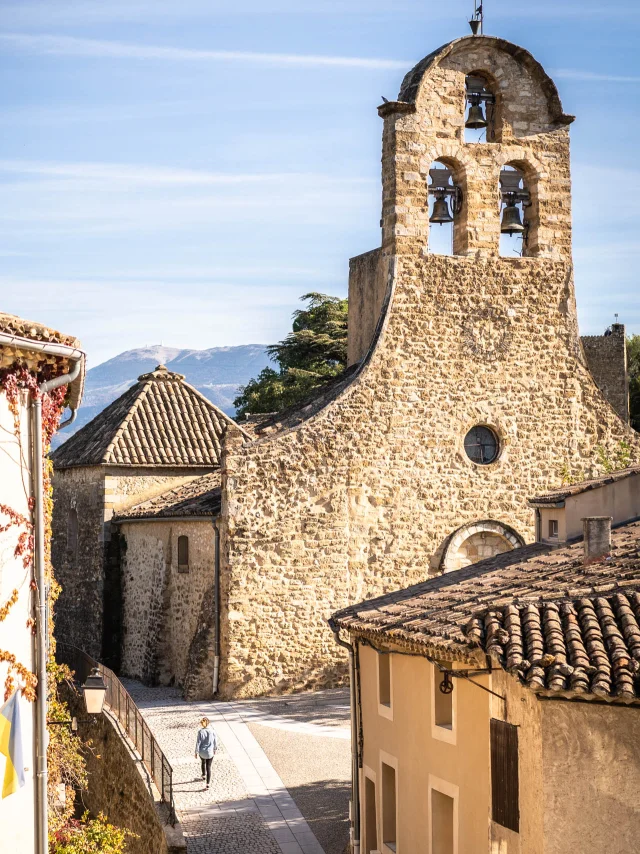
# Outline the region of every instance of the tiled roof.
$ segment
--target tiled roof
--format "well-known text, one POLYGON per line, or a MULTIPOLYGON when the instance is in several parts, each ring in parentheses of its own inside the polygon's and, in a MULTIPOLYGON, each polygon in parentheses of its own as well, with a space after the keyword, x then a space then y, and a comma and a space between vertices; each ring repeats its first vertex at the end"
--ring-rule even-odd
POLYGON ((140 376, 137 384, 133 386, 57 449, 52 456, 56 468, 92 465, 155 466, 187 466, 218 467, 220 460, 222 434, 229 427, 240 430, 236 423, 184 380, 184 376, 170 372, 161 364, 153 372, 140 376))
POLYGON ((640 465, 635 465, 610 473, 604 474, 596 478, 579 482, 575 484, 562 486, 530 499, 529 503, 533 505, 540 504, 551 504, 560 503, 570 496, 578 495, 591 490, 600 488, 612 483, 632 477, 640 474, 640 465))
POLYGON ((68 387, 67 404, 77 410, 82 398, 85 376, 85 357, 78 339, 72 336, 65 335, 42 324, 5 313, 0 312, 0 335, 9 336, 11 340, 0 344, 0 369, 9 368, 18 363, 48 379, 68 372, 71 366, 70 361, 81 359, 80 374, 68 387), (31 350, 25 347, 27 341, 39 348, 48 345, 59 345, 63 348, 69 348, 67 352, 54 354, 31 350))
POLYGON ((220 472, 216 471, 202 477, 196 478, 180 486, 174 488, 154 498, 135 506, 120 516, 115 518, 115 522, 140 519, 166 518, 190 516, 196 517, 214 517, 220 515, 221 503, 220 472))
MULTIPOLYGON (((474 622, 490 612, 499 612, 508 607, 534 606, 539 608, 550 602, 575 604, 578 600, 608 598, 640 590, 640 521, 618 527, 612 533, 612 557, 603 562, 583 565, 583 542, 557 549, 541 544, 533 544, 425 581, 406 589, 393 592, 337 612, 332 619, 337 625, 349 631, 453 655, 464 660, 474 661, 483 636, 478 633, 479 623, 474 622)), ((504 643, 508 643, 507 635, 500 635, 504 643)))
POLYGON ((581 695, 631 701, 640 699, 640 592, 627 590, 610 596, 586 596, 568 601, 506 606, 473 619, 466 635, 476 642, 522 683, 538 693, 581 695))
POLYGON ((24 319, 16 316, 0 312, 0 332, 13 335, 33 341, 60 344, 74 348, 80 348, 80 343, 76 337, 69 336, 47 327, 42 324, 24 319))

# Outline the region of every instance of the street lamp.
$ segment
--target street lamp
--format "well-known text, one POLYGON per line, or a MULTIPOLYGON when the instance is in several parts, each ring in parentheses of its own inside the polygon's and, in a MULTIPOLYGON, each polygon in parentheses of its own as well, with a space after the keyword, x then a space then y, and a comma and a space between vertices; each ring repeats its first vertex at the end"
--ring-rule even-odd
POLYGON ((87 713, 93 715, 98 715, 102 712, 106 691, 106 686, 102 676, 98 668, 93 668, 82 687, 85 705, 87 713))
MULTIPOLYGON (((102 713, 106 692, 106 686, 99 668, 95 667, 91 671, 85 682, 81 687, 84 700, 85 710, 89 715, 96 716, 102 713)), ((93 719, 83 719, 79 721, 77 717, 73 716, 71 720, 62 720, 58 721, 48 720, 47 725, 66 725, 70 727, 73 734, 78 733, 78 722, 91 723, 93 719)))

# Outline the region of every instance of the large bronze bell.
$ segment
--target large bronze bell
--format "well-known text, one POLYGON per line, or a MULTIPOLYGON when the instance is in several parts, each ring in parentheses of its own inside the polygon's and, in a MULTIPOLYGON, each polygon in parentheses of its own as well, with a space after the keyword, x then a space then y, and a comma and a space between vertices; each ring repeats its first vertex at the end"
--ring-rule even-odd
POLYGON ((429 219, 429 223, 446 224, 453 222, 453 220, 447 200, 444 198, 435 198, 432 214, 429 219))
POLYGON ((465 123, 465 128, 470 129, 480 129, 488 127, 488 123, 484 115, 480 101, 475 98, 471 100, 468 117, 465 123))
POLYGON ((501 233, 510 235, 517 234, 524 234, 525 227, 521 219, 519 208, 513 203, 508 203, 504 209, 501 222, 501 233))

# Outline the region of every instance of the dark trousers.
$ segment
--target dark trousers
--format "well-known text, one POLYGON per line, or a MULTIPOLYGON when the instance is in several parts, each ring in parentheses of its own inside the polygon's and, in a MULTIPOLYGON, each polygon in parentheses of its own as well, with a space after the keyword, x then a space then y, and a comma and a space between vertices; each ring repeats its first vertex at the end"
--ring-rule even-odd
POLYGON ((211 770, 213 758, 201 758, 202 777, 204 777, 206 773, 206 781, 208 785, 210 783, 211 775, 211 770))

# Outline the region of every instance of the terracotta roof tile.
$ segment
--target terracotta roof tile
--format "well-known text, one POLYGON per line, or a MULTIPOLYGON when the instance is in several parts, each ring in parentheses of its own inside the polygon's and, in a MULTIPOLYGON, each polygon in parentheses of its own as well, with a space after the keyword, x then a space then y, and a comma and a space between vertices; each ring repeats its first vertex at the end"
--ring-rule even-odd
POLYGON ((588 693, 626 701, 640 697, 639 685, 633 682, 633 697, 628 676, 640 660, 640 521, 619 526, 613 530, 611 559, 584 566, 582 541, 560 549, 537 543, 483 561, 469 567, 432 578, 404 590, 398 590, 339 611, 331 619, 344 630, 452 654, 469 661, 479 648, 494 656, 510 671, 521 659, 529 663, 520 676, 527 686, 544 691, 573 691, 589 676, 588 693), (596 670, 569 672, 564 664, 574 667, 582 654, 596 670))
POLYGON ((221 505, 220 471, 216 471, 195 479, 191 480, 160 495, 135 506, 120 516, 114 518, 113 522, 159 518, 169 518, 178 516, 209 517, 219 516, 221 505))
POLYGON ((590 596, 575 599, 524 605, 511 604, 503 609, 492 610, 470 624, 467 634, 509 672, 536 692, 591 696, 628 702, 640 699, 640 591, 617 592, 610 597, 590 596))
POLYGON ((93 465, 154 466, 220 466, 221 438, 226 429, 233 427, 245 435, 240 427, 192 386, 184 381, 184 376, 170 372, 163 366, 159 366, 155 371, 141 376, 135 384, 56 450, 52 456, 56 468, 93 465))
POLYGON ((640 465, 635 465, 624 469, 604 474, 596 478, 569 485, 562 486, 555 489, 550 490, 543 494, 529 499, 529 503, 534 505, 539 504, 554 503, 558 503, 563 501, 570 496, 578 495, 591 490, 600 488, 624 479, 640 475, 640 465))

